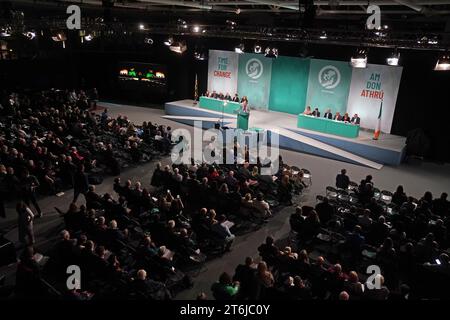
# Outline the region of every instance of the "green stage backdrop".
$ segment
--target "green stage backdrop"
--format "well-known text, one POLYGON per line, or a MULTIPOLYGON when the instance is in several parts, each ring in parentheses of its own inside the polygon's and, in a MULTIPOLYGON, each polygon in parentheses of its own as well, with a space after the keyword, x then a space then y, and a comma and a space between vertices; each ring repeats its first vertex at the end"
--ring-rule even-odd
POLYGON ((342 114, 346 112, 347 107, 347 103, 352 74, 352 69, 347 62, 335 61, 327 60, 311 59, 310 64, 308 85, 306 102, 303 107, 303 111, 305 107, 309 105, 313 109, 317 107, 323 116, 327 108, 330 108, 333 114, 339 112, 342 114))
POLYGON ((250 107, 260 109, 268 109, 269 101, 269 95, 271 83, 272 59, 266 58, 262 55, 254 54, 243 54, 239 56, 238 77, 238 91, 241 97, 244 95, 248 97, 250 107))
POLYGON ((270 90, 269 109, 275 111, 284 112, 292 114, 298 114, 303 112, 305 104, 308 84, 309 64, 310 66, 309 59, 302 59, 291 57, 280 56, 272 62, 272 73, 270 90))

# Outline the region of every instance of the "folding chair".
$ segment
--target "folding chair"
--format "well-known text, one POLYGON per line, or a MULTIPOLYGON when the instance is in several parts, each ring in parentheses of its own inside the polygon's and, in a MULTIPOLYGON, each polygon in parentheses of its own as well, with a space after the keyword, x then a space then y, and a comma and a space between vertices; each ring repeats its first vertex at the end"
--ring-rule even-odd
POLYGON ((386 190, 382 190, 384 191, 381 191, 381 200, 387 203, 390 203, 392 200, 393 195, 392 192, 386 190))
POLYGON ((336 199, 338 195, 337 191, 334 187, 330 186, 327 186, 326 189, 326 195, 327 197, 332 199, 336 199))
POLYGON ((312 175, 309 170, 302 168, 301 170, 303 173, 303 179, 305 179, 309 181, 309 184, 307 185, 312 185, 312 175))

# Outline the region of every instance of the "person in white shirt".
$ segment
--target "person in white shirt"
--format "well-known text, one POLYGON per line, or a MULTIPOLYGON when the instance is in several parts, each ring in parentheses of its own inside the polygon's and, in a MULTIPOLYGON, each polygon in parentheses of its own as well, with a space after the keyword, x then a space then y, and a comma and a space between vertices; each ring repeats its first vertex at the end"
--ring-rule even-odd
POLYGON ((265 219, 271 216, 272 216, 271 210, 270 209, 270 205, 264 200, 263 195, 262 193, 258 193, 256 199, 253 200, 253 206, 259 216, 265 219))

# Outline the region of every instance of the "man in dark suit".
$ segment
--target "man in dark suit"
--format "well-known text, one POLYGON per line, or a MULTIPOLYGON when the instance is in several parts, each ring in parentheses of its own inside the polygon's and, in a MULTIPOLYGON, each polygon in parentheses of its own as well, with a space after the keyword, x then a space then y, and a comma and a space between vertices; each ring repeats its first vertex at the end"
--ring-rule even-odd
POLYGON ((231 95, 228 93, 226 93, 224 97, 224 100, 231 101, 232 99, 231 95))
POLYGON ((327 110, 324 115, 324 118, 331 119, 333 118, 333 116, 331 112, 331 109, 327 109, 327 110))
POLYGON ((312 111, 312 116, 316 117, 320 117, 320 110, 319 112, 318 108, 315 108, 313 112, 312 111))
POLYGON ((339 173, 336 177, 336 187, 344 190, 348 189, 349 184, 350 180, 348 176, 346 174, 346 170, 344 169, 342 169, 340 175, 339 173))
POLYGON ((238 94, 236 93, 233 98, 232 101, 234 102, 238 102, 239 104, 240 100, 238 94))
POLYGON ((354 114, 354 115, 351 119, 351 123, 356 125, 360 125, 360 119, 358 115, 359 114, 354 114))

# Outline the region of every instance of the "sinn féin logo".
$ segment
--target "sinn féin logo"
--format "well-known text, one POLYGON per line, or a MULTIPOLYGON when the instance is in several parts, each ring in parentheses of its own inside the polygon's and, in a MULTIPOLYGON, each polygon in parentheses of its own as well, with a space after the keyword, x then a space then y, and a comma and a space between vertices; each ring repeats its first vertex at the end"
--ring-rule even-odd
POLYGON ((339 84, 341 79, 341 75, 339 70, 335 67, 330 65, 323 67, 320 71, 318 75, 318 80, 321 85, 322 86, 326 89, 332 89, 336 88, 339 84))
POLYGON ((254 58, 251 58, 246 64, 245 70, 248 77, 249 77, 254 80, 258 79, 262 74, 263 72, 263 66, 262 62, 258 59, 254 58))

